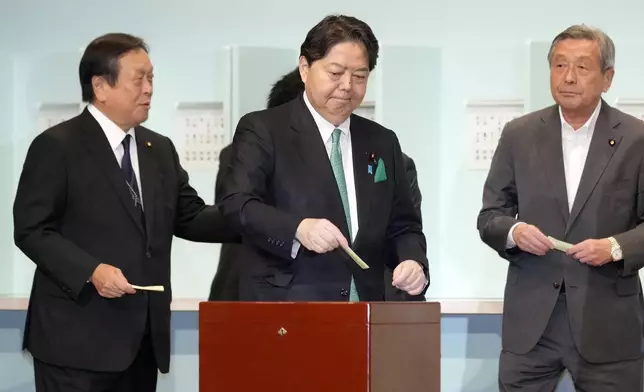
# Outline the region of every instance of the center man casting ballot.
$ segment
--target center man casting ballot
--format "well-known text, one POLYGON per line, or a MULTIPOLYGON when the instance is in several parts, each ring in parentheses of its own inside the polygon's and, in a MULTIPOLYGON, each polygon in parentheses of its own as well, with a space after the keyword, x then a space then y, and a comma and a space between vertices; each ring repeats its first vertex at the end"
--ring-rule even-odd
POLYGON ((425 292, 429 281, 426 245, 419 216, 415 211, 409 191, 400 145, 394 133, 376 123, 352 114, 364 98, 370 71, 375 68, 379 45, 368 25, 352 17, 328 16, 310 30, 301 48, 299 67, 305 90, 303 95, 281 106, 248 114, 240 120, 234 136, 232 158, 222 184, 223 196, 220 208, 228 222, 242 233, 243 245, 239 257, 242 272, 239 297, 243 301, 384 301, 384 269, 388 249, 395 249, 399 260, 395 264, 392 284, 414 295, 425 292), (339 246, 348 244, 371 267, 364 270, 357 266, 339 246))

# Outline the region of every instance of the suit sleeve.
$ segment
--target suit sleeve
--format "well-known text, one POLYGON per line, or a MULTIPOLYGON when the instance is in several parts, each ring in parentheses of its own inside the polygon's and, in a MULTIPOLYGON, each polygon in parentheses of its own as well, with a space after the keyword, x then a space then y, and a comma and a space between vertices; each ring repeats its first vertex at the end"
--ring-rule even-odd
POLYGON ((42 133, 34 139, 26 155, 13 206, 14 232, 15 245, 64 291, 74 300, 78 300, 81 292, 96 268, 101 262, 64 237, 59 229, 61 222, 65 219, 67 176, 65 152, 62 143, 49 133, 42 133))
POLYGON ((229 171, 222 184, 223 197, 220 207, 225 217, 234 229, 240 231, 245 238, 256 246, 285 260, 292 260, 292 250, 297 228, 304 218, 279 209, 271 205, 267 191, 272 180, 275 152, 271 135, 264 125, 252 118, 252 114, 242 117, 235 132, 232 155, 228 167, 229 171))
MULTIPOLYGON (((388 242, 394 244, 394 248, 398 257, 398 262, 409 260, 413 260, 419 262, 422 266, 425 272, 427 278, 429 281, 429 270, 428 261, 426 255, 426 240, 422 230, 422 226, 420 215, 416 213, 412 200, 410 192, 410 186, 407 180, 401 148, 397 139, 394 135, 393 151, 394 163, 394 191, 392 209, 387 230, 387 236, 388 242)), ((396 265, 390 265, 391 269, 395 269, 396 265)))
POLYGON ((189 175, 183 168, 180 163, 178 155, 174 146, 170 139, 167 139, 171 147, 173 160, 178 177, 178 191, 176 215, 174 233, 177 237, 194 242, 217 243, 239 242, 239 236, 234 232, 230 230, 223 217, 216 206, 206 205, 195 189, 189 183, 189 175))
POLYGON ((412 158, 403 153, 403 156, 406 174, 409 183, 412 200, 415 209, 419 216, 421 216, 422 221, 422 214, 421 210, 422 196, 419 186, 417 178, 417 172, 415 164, 412 158))
POLYGON ((636 208, 638 220, 638 225, 632 229, 614 236, 615 239, 621 247, 622 251, 624 267, 623 272, 623 276, 633 275, 637 274, 640 269, 644 266, 644 154, 639 158, 641 159, 638 180, 638 191, 636 199, 637 204, 636 208))
POLYGON ((521 251, 516 247, 507 249, 508 234, 513 225, 517 223, 518 201, 514 169, 512 157, 512 148, 510 139, 509 124, 506 124, 503 130, 497 147, 493 156, 483 192, 483 206, 478 216, 477 227, 482 241, 496 251, 502 257, 510 261, 521 251))
POLYGON ((232 146, 233 145, 229 144, 220 151, 219 158, 219 167, 218 172, 216 177, 215 190, 215 202, 217 205, 220 201, 222 196, 222 187, 223 179, 226 175, 231 157, 232 150, 232 146))

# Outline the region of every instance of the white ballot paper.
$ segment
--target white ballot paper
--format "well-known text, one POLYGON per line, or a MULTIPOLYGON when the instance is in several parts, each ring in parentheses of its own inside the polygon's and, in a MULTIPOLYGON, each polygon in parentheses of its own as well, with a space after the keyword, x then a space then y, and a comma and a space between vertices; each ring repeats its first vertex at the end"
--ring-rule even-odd
POLYGON ((572 244, 562 241, 561 241, 550 236, 548 236, 548 238, 553 244, 555 248, 556 249, 564 253, 573 246, 572 244))

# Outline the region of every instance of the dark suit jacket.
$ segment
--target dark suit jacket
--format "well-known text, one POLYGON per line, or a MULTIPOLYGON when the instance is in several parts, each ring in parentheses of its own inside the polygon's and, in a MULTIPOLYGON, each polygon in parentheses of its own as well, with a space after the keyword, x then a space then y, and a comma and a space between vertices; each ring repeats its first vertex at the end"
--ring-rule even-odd
MULTIPOLYGON (((225 243, 221 245, 218 265, 216 273, 211 285, 209 297, 209 301, 234 301, 238 300, 239 294, 239 279, 238 260, 240 256, 240 250, 241 244, 237 243, 225 243)), ((215 203, 219 204, 221 199, 222 189, 222 182, 231 160, 232 146, 230 143, 220 151, 219 160, 219 168, 216 179, 215 194, 215 203)))
POLYGON ((428 275, 425 239, 421 229, 420 217, 414 210, 405 173, 400 146, 394 133, 376 123, 355 115, 351 119, 351 133, 358 208, 359 228, 353 248, 371 267, 363 271, 340 249, 324 254, 316 254, 301 247, 295 259, 290 256, 297 228, 303 218, 327 218, 349 237, 342 204, 329 159, 314 120, 301 96, 285 105, 245 115, 238 124, 233 143, 233 156, 223 183, 223 198, 220 206, 228 222, 242 234, 240 299, 273 301, 294 300, 347 301, 352 272, 355 277, 357 289, 362 300, 384 300, 384 263, 398 264, 387 259, 386 252, 392 247, 396 249, 399 261, 410 259, 420 261, 428 275), (388 179, 376 184, 367 169, 370 152, 384 160, 388 179))
MULTIPOLYGON (((413 159, 404 153, 403 154, 403 158, 407 180, 408 180, 413 203, 417 214, 422 218, 421 206, 422 198, 417 179, 417 171, 413 159)), ((385 301, 425 301, 424 295, 419 295, 413 296, 404 291, 392 286, 391 282, 393 278, 393 270, 387 267, 385 270, 385 301)), ((395 252, 392 252, 390 257, 397 258, 395 252)))
POLYGON ((81 115, 47 130, 34 139, 26 156, 14 204, 14 229, 15 243, 36 265, 25 330, 24 346, 39 360, 61 366, 98 371, 122 371, 130 365, 138 351, 148 317, 158 368, 168 373, 170 352, 170 303, 172 296, 170 281, 170 255, 173 235, 192 241, 213 242, 232 240, 217 209, 206 206, 188 182, 188 175, 182 168, 172 142, 167 138, 143 127, 135 128, 146 225, 142 225, 141 214, 134 209, 122 172, 104 133, 87 108, 81 115), (121 269, 130 283, 141 285, 164 285, 166 292, 140 292, 117 299, 106 299, 100 296, 92 284, 86 282, 100 263, 110 264, 121 269))
POLYGON ((644 264, 644 129, 644 123, 603 103, 596 124, 582 177, 572 209, 569 214, 563 162, 561 124, 557 107, 553 106, 512 121, 504 129, 494 156, 483 193, 483 207, 478 218, 478 227, 482 240, 509 261, 504 300, 503 335, 502 340, 504 349, 521 354, 531 350, 542 335, 559 294, 559 285, 565 281, 567 302, 572 334, 580 354, 589 362, 609 362, 641 357, 644 315, 641 284, 638 271, 644 264), (554 249, 541 257, 522 252, 517 248, 505 250, 508 231, 517 220, 537 226, 545 234, 573 244, 587 239, 614 236, 622 247, 624 260, 599 267, 587 266, 554 249))
MULTIPOLYGON (((210 289, 209 301, 233 301, 238 300, 239 286, 238 281, 240 277, 236 261, 240 254, 240 244, 232 243, 226 243, 221 245, 218 267, 210 289)), ((416 168, 413 159, 403 153, 403 158, 407 180, 409 181, 411 195, 414 206, 418 215, 422 217, 421 210, 422 196, 418 185, 416 168)), ((424 295, 413 296, 404 291, 392 286, 393 270, 386 265, 384 284, 386 301, 425 301, 424 295)), ((221 149, 219 157, 219 170, 216 178, 215 199, 216 204, 220 203, 221 193, 221 183, 228 165, 231 159, 232 143, 221 149)), ((391 252, 390 257, 396 262, 397 256, 395 252, 391 252)))

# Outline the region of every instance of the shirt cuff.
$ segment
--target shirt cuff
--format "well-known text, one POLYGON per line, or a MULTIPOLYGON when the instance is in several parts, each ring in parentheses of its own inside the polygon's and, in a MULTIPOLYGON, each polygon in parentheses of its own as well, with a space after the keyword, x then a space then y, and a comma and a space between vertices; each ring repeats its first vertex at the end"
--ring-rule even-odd
POLYGON ((509 230, 506 242, 506 249, 510 249, 516 247, 516 244, 513 238, 513 233, 516 226, 524 222, 517 222, 509 230))
POLYGON ((295 239, 294 238, 293 242, 291 254, 292 259, 295 259, 299 250, 301 245, 299 241, 295 239))

